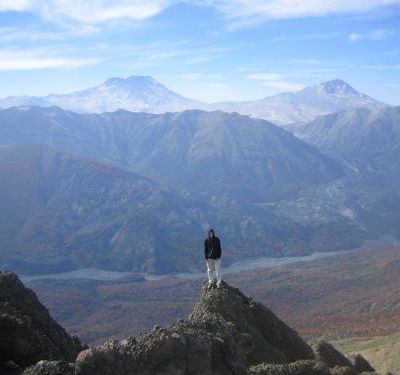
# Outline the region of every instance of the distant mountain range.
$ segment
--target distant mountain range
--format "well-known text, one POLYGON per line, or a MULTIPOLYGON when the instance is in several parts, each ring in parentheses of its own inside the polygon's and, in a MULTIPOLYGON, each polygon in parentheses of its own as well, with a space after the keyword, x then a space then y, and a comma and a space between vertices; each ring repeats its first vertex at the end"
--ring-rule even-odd
POLYGON ((0 238, 1 268, 18 269, 25 273, 51 273, 84 267, 92 267, 154 272, 161 269, 168 272, 175 271, 178 263, 192 264, 196 254, 185 251, 186 247, 196 245, 185 241, 200 235, 196 208, 190 206, 189 200, 164 191, 156 183, 133 173, 39 146, 11 146, 0 146, 0 209, 2 213, 0 220, 0 238))
POLYGON ((4 144, 44 144, 55 149, 77 153, 90 159, 128 169, 152 179, 169 188, 183 189, 204 194, 227 194, 234 197, 255 200, 278 195, 304 187, 333 180, 344 173, 340 164, 281 128, 267 121, 219 111, 208 112, 196 110, 159 115, 119 111, 111 113, 85 115, 64 111, 58 108, 43 108, 34 107, 3 110, 0 114, 0 138, 4 144))
POLYGON ((233 102, 217 103, 211 106, 229 112, 238 112, 252 117, 265 119, 279 125, 284 125, 309 122, 319 116, 347 109, 360 108, 369 108, 367 109, 381 108, 384 104, 364 94, 358 92, 344 81, 337 79, 308 87, 296 92, 290 92, 264 98, 260 100, 240 102, 233 102))
POLYGON ((324 152, 336 158, 344 159, 358 167, 365 167, 371 172, 383 173, 387 176, 400 178, 400 106, 396 107, 386 107, 374 110, 362 109, 354 109, 323 116, 307 124, 297 126, 292 129, 295 135, 309 143, 315 145, 324 152))
MULTIPOLYGON (((385 177, 385 172, 358 168, 349 160, 326 154, 283 129, 264 120, 218 111, 209 112, 197 110, 163 114, 134 113, 122 110, 100 114, 80 114, 56 108, 20 107, 0 111, 0 180, 0 197, 2 217, 0 221, 0 266, 24 272, 42 272, 83 267, 162 273, 178 272, 199 269, 201 262, 201 244, 207 229, 213 225, 224 240, 225 262, 229 263, 249 257, 295 255, 307 254, 314 251, 343 250, 357 247, 369 240, 400 238, 400 196, 396 182, 385 177)), ((390 127, 381 127, 384 133, 392 131, 390 127)))
POLYGON ((341 250, 358 247, 369 241, 396 241, 400 236, 400 193, 398 189, 400 164, 400 124, 399 107, 391 107, 358 92, 341 80, 334 80, 309 87, 294 93, 281 94, 258 101, 208 104, 185 98, 171 91, 150 77, 130 77, 126 79, 112 78, 97 87, 65 95, 49 95, 45 97, 16 97, 0 100, 0 107, 12 107, 0 110, 0 203, 0 265, 21 272, 43 272, 84 267, 159 273, 172 273, 198 269, 202 238, 210 226, 217 228, 228 250, 223 258, 229 263, 248 257, 298 255, 318 251, 341 250), (277 125, 264 119, 271 118, 282 126, 277 125))
POLYGON ((257 118, 265 119, 279 125, 284 125, 309 122, 319 116, 347 109, 361 108, 374 109, 381 107, 385 104, 358 92, 342 80, 337 79, 309 87, 294 93, 290 92, 264 98, 260 100, 237 102, 206 103, 184 97, 170 90, 149 76, 132 76, 125 79, 121 78, 110 78, 101 85, 81 91, 77 91, 69 94, 52 94, 42 97, 23 96, 0 99, 0 108, 8 108, 18 106, 40 106, 45 107, 58 106, 64 109, 82 113, 99 113, 110 112, 122 109, 137 112, 157 113, 176 112, 190 109, 213 110, 222 110, 226 112, 235 112, 257 118))

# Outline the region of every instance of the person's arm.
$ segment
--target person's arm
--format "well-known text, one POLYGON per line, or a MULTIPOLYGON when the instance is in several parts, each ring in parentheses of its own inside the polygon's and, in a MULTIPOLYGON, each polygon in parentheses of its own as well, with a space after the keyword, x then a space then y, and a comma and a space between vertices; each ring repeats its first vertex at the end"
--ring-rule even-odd
POLYGON ((221 256, 222 252, 220 239, 218 237, 217 240, 217 258, 219 259, 221 256))
POLYGON ((204 243, 204 256, 207 261, 208 258, 208 251, 207 240, 205 240, 204 243))

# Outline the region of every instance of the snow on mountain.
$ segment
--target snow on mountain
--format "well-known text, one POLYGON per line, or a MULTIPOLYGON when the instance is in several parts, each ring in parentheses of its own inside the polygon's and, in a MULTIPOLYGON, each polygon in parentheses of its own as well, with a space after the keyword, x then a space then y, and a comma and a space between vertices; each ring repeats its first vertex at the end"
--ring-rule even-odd
POLYGON ((297 92, 289 92, 263 98, 265 99, 243 102, 231 102, 215 103, 213 106, 225 111, 230 112, 234 111, 254 117, 265 119, 280 125, 288 125, 297 123, 305 123, 311 121, 319 116, 348 109, 361 108, 375 109, 384 106, 384 104, 364 94, 358 92, 344 81, 337 79, 307 87, 297 92))
POLYGON ((120 109, 124 109, 135 112, 163 113, 168 111, 175 112, 198 106, 198 104, 196 100, 186 98, 168 89, 160 83, 148 76, 132 76, 125 79, 121 78, 110 78, 101 85, 85 90, 63 95, 50 95, 46 97, 49 102, 62 108, 79 112, 99 113, 104 112, 111 112, 120 109))
POLYGON ((110 78, 101 85, 88 89, 67 94, 53 94, 43 97, 11 97, 0 100, 0 108, 6 108, 23 105, 34 105, 44 107, 55 105, 68 110, 86 113, 97 113, 110 112, 122 109, 137 112, 157 113, 178 112, 189 109, 216 110, 222 110, 226 112, 235 112, 253 117, 267 120, 280 125, 286 125, 310 122, 319 116, 344 110, 358 108, 376 109, 382 107, 384 104, 368 96, 358 92, 344 81, 337 79, 311 86, 297 92, 290 92, 264 98, 260 100, 236 102, 224 102, 208 104, 192 99, 184 97, 172 91, 149 76, 132 76, 125 79, 121 78, 110 78))

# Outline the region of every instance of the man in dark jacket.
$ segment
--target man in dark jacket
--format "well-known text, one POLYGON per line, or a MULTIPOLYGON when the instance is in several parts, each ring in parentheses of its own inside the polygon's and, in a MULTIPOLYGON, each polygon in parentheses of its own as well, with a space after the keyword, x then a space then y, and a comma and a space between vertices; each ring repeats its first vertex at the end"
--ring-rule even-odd
POLYGON ((204 253, 205 259, 207 263, 207 267, 209 283, 210 288, 215 281, 216 281, 218 289, 221 285, 222 280, 220 268, 221 260, 221 247, 220 238, 216 237, 213 229, 208 230, 208 238, 204 242, 204 253))

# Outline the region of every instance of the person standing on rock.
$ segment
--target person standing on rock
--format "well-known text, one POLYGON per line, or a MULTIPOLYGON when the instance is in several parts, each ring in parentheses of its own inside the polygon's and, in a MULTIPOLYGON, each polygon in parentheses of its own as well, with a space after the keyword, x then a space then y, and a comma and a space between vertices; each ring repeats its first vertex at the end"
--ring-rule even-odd
POLYGON ((222 278, 221 273, 220 264, 221 266, 221 243, 219 238, 215 236, 215 232, 213 228, 208 231, 208 238, 204 242, 204 253, 207 264, 208 277, 209 287, 210 287, 216 282, 217 288, 221 287, 222 278))

